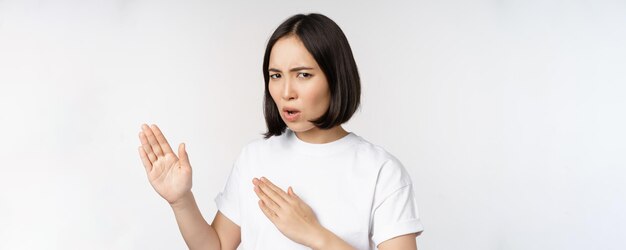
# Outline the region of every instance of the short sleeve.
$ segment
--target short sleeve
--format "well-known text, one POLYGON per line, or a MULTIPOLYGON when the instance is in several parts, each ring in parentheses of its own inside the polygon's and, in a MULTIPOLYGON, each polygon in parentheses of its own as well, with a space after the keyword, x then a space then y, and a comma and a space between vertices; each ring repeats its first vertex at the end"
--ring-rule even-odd
POLYGON ((233 165, 231 171, 225 184, 222 192, 218 193, 214 200, 216 203, 217 209, 225 216, 233 222, 239 226, 240 226, 240 202, 239 187, 241 184, 241 176, 239 162, 240 155, 233 165))
POLYGON ((370 226, 371 238, 376 246, 385 241, 398 236, 413 233, 421 233, 424 229, 421 223, 410 177, 400 162, 394 159, 385 164, 381 170, 376 188, 370 226))

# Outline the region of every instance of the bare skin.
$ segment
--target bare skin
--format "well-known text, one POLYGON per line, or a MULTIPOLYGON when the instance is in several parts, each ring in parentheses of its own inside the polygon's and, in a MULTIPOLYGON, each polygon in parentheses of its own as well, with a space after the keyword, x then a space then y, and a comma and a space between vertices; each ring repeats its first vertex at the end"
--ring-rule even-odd
MULTIPOLYGON (((180 230, 189 249, 236 249, 241 241, 241 228, 218 211, 211 225, 204 220, 198 208, 191 190, 192 184, 191 167, 184 143, 179 144, 178 155, 175 155, 165 137, 156 125, 148 126, 144 124, 139 136, 142 145, 138 149, 149 180, 155 191, 169 203, 173 210, 180 230)), ((344 241, 331 232, 323 228, 318 222, 309 206, 300 200, 291 187, 285 192, 263 177, 264 181, 254 178, 255 191, 259 197, 259 207, 263 212, 277 227, 281 232, 294 241, 302 243, 314 249, 354 249, 344 241), (270 207, 264 204, 275 204, 270 207)), ((407 234, 390 239, 378 245, 378 249, 417 249, 415 240, 416 234, 407 234)))
POLYGON ((142 144, 138 149, 140 156, 150 183, 157 193, 169 203, 174 212, 180 230, 189 249, 209 249, 213 250, 228 249, 236 249, 240 242, 240 228, 218 211, 211 226, 206 222, 201 214, 191 190, 192 184, 192 172, 188 156, 183 143, 178 146, 178 156, 173 152, 165 137, 156 125, 148 126, 143 123, 139 138, 142 144))
MULTIPOLYGON (((300 140, 315 144, 332 142, 349 134, 339 125, 329 129, 321 129, 317 127, 310 121, 319 118, 328 110, 331 97, 327 78, 316 61, 296 35, 280 38, 271 50, 269 68, 270 80, 268 85, 270 94, 275 103, 284 122, 296 135, 300 140), (286 108, 300 110, 298 119, 290 121, 286 119, 287 113, 282 111, 286 108)), ((315 249, 353 249, 345 241, 320 225, 308 206, 299 200, 290 187, 286 192, 272 184, 269 180, 260 183, 256 177, 253 181, 256 192, 260 199, 259 204, 264 213, 277 227, 283 234, 294 241, 315 249)), ((416 249, 415 234, 407 234, 391 239, 379 244, 379 249, 416 249)))
MULTIPOLYGON (((178 156, 173 152, 164 136, 156 125, 148 126, 144 124, 139 135, 142 145, 138 150, 152 186, 171 206, 176 216, 177 222, 185 240, 190 249, 236 249, 241 241, 241 229, 218 211, 211 225, 206 222, 201 215, 191 192, 191 167, 184 143, 179 145, 178 156)), ((330 93, 326 78, 314 59, 297 37, 289 36, 278 40, 272 50, 270 58, 270 93, 278 108, 283 120, 299 139, 311 143, 328 143, 339 139, 348 134, 340 125, 327 129, 319 129, 310 121, 323 115, 329 107, 330 93), (288 121, 282 109, 286 107, 299 110, 300 116, 296 121, 288 121)), ((251 180, 254 185, 254 191, 259 198, 258 206, 264 214, 276 227, 281 233, 293 241, 314 249, 355 249, 349 244, 319 223, 309 205, 302 201, 290 187, 285 191, 267 179, 259 177, 251 180)), ((417 249, 415 240, 416 234, 407 234, 390 239, 378 245, 378 249, 417 249)))

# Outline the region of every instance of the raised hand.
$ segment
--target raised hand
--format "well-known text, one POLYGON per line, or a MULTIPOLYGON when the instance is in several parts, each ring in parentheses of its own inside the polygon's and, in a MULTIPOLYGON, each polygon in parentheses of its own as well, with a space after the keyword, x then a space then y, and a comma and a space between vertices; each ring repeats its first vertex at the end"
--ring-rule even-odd
POLYGON ((190 192, 192 185, 192 172, 189 160, 184 143, 181 143, 178 148, 178 156, 175 155, 166 139, 158 127, 154 123, 150 128, 147 124, 142 124, 142 131, 138 134, 142 145, 138 149, 150 183, 157 193, 172 205, 178 201, 188 192, 190 192))

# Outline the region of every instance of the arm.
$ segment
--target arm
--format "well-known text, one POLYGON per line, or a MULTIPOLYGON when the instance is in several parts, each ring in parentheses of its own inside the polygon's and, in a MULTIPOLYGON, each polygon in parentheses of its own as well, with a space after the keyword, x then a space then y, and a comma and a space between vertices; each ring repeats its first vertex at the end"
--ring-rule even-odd
POLYGON ((309 247, 316 250, 321 249, 345 250, 354 248, 320 224, 312 210, 299 196, 294 193, 293 189, 289 187, 287 193, 265 178, 258 179, 254 177, 253 182, 255 186, 254 190, 259 197, 259 205, 262 211, 276 226, 281 233, 293 241, 309 247))
POLYGON ((180 202, 172 205, 179 228, 189 249, 233 250, 237 248, 241 241, 241 234, 240 227, 231 221, 218 210, 211 226, 205 221, 200 212, 195 201, 193 194, 190 192, 182 198, 180 202))
POLYGON ((311 247, 315 250, 329 249, 344 250, 353 250, 355 249, 346 242, 332 232, 322 227, 320 231, 320 239, 314 242, 320 243, 316 246, 311 247))
MULTIPOLYGON (((416 241, 415 239, 418 234, 416 233, 412 233, 392 238, 383 242, 378 245, 378 250, 396 250, 400 249, 411 250, 417 250, 416 241)), ((348 244, 339 237, 330 231, 324 228, 323 227, 320 235, 319 245, 313 247, 314 250, 330 249, 343 250, 350 250, 355 249, 348 244)))
POLYGON ((221 248, 223 250, 234 250, 240 245, 241 241, 241 231, 240 227, 225 216, 218 210, 214 219, 212 225, 219 237, 221 248))
POLYGON ((200 212, 191 191, 192 181, 192 170, 184 144, 180 144, 178 152, 179 156, 175 155, 160 129, 155 125, 142 124, 142 132, 138 133, 142 146, 138 147, 139 153, 151 185, 170 205, 174 212, 180 230, 189 249, 208 249, 212 250, 235 249, 240 243, 240 228, 218 211, 213 222, 212 226, 205 221, 200 212))
POLYGON ((221 250, 220 240, 216 231, 212 226, 208 224, 201 214, 195 200, 193 194, 189 191, 176 203, 170 204, 173 210, 181 233, 189 249, 200 249, 221 250))
MULTIPOLYGON (((378 250, 396 250, 400 249, 413 250, 417 250, 416 241, 415 239, 417 235, 416 233, 412 233, 392 238, 383 242, 378 245, 378 250)), ((312 248, 315 250, 329 249, 344 250, 350 250, 355 249, 336 235, 327 229, 323 228, 319 242, 319 245, 312 248)))
MULTIPOLYGON (((311 208, 294 193, 291 187, 285 192, 265 178, 258 179, 254 177, 253 182, 255 186, 254 190, 260 198, 259 205, 263 213, 276 225, 280 232, 293 241, 304 245, 316 250, 329 249, 346 250, 355 249, 339 237, 321 225, 317 220, 311 208)), ((415 237, 419 234, 413 233, 396 237, 385 241, 379 244, 379 249, 387 250, 392 249, 397 249, 416 250, 416 246, 415 237)))
POLYGON ((415 238, 416 238, 418 234, 416 233, 410 233, 412 234, 408 234, 400 236, 384 241, 378 245, 378 249, 383 250, 409 249, 413 250, 417 250, 416 242, 415 238))

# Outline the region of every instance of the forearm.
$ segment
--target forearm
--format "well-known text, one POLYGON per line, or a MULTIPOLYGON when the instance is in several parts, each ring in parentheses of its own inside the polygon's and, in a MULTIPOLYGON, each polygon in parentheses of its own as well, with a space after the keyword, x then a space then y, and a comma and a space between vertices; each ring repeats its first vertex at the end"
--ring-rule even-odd
POLYGON ((182 235, 189 249, 193 250, 196 249, 220 250, 220 243, 219 238, 215 230, 206 221, 201 214, 193 195, 191 191, 183 197, 181 201, 171 205, 172 208, 175 214, 176 220, 182 235))
POLYGON ((330 231, 325 228, 322 228, 318 237, 319 237, 318 245, 313 247, 314 250, 323 250, 327 249, 340 250, 355 250, 355 248, 350 245, 345 241, 330 231))

